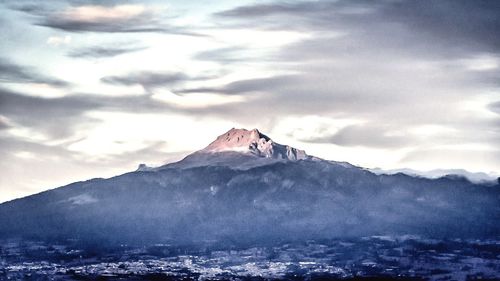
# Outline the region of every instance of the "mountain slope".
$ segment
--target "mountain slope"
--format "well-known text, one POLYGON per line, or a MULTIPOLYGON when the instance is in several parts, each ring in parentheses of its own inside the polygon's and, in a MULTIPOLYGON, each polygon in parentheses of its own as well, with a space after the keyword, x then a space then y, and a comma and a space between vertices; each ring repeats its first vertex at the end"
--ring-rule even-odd
POLYGON ((402 234, 417 234, 432 237, 496 237, 500 235, 500 186, 487 186, 475 184, 460 178, 429 179, 412 177, 403 174, 377 175, 363 169, 344 163, 331 162, 308 156, 290 148, 284 149, 255 131, 243 131, 251 133, 244 137, 241 145, 232 138, 221 150, 220 137, 205 149, 190 155, 179 162, 152 169, 142 170, 107 179, 98 179, 77 183, 5 203, 0 205, 0 238, 19 237, 43 239, 76 239, 91 243, 129 242, 142 243, 195 243, 210 240, 242 243, 253 241, 329 238, 333 237, 402 234), (288 155, 305 155, 300 157, 292 157, 288 155))

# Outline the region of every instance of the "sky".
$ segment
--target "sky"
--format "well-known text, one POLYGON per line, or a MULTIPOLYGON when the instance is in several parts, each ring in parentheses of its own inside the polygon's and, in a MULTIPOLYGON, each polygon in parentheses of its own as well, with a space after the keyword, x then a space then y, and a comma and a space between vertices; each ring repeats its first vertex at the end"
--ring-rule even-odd
POLYGON ((186 0, 161 1, 5 0, 0 2, 0 203, 81 180, 99 177, 108 177, 135 170, 141 162, 154 166, 178 160, 189 153, 202 148, 230 128, 257 128, 277 142, 306 150, 308 154, 330 160, 345 161, 364 167, 385 169, 408 168, 422 170, 463 168, 473 172, 500 172, 500 1, 427 0, 419 1, 390 0, 384 1, 342 0, 334 1, 268 1, 186 0))

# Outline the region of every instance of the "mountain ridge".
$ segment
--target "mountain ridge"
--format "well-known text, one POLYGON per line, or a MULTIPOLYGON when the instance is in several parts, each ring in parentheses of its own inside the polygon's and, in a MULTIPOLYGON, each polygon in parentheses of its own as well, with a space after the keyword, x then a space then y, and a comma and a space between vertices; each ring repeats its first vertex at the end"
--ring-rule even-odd
POLYGON ((385 174, 390 175, 401 173, 413 177, 422 177, 432 179, 436 179, 448 176, 462 176, 473 183, 495 185, 498 181, 499 175, 491 173, 490 174, 478 172, 474 173, 461 169, 439 169, 428 171, 420 171, 406 168, 385 170, 380 168, 366 168, 354 165, 348 162, 323 159, 319 157, 308 155, 305 151, 286 145, 282 145, 273 141, 272 139, 255 128, 251 130, 243 129, 232 128, 220 135, 206 147, 190 154, 179 161, 164 164, 157 167, 150 167, 143 164, 140 164, 137 170, 142 170, 161 169, 169 167, 186 168, 207 165, 225 165, 239 169, 243 169, 288 160, 294 161, 303 160, 328 161, 332 163, 365 169, 373 173, 380 175, 385 174), (244 153, 265 158, 278 159, 277 161, 260 160, 242 156, 235 153, 244 153), (231 143, 229 147, 222 146, 226 138, 238 141, 231 143), (268 148, 278 147, 279 154, 273 154, 274 150, 268 148), (238 144, 237 149, 234 148, 235 144, 238 144), (265 157, 270 154, 272 157, 265 157))
POLYGON ((79 182, 12 201, 0 204, 0 238, 33 238, 46 240, 63 239, 76 239, 85 243, 194 243, 201 241, 229 241, 236 242, 296 239, 301 240, 349 236, 416 234, 434 237, 495 237, 500 235, 500 186, 487 186, 453 178, 426 179, 399 174, 391 175, 377 175, 365 169, 343 162, 328 161, 308 155, 302 159, 283 157, 290 154, 275 153, 276 143, 256 132, 245 130, 248 136, 238 140, 241 131, 234 131, 236 139, 231 138, 229 148, 238 147, 237 151, 225 148, 218 150, 220 142, 189 155, 181 161, 150 169, 144 165, 136 171, 106 179, 96 179, 79 182), (262 139, 262 145, 252 145, 262 139), (242 153, 240 146, 249 150, 242 153))

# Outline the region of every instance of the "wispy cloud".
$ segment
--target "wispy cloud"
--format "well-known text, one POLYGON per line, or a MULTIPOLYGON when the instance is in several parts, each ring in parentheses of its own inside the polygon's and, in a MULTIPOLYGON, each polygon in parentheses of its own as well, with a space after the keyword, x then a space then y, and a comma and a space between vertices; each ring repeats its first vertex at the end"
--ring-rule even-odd
POLYGON ((165 22, 165 18, 166 8, 159 6, 150 6, 139 4, 127 4, 123 5, 106 6, 104 5, 90 5, 70 6, 62 10, 40 9, 35 9, 30 6, 25 6, 19 7, 16 9, 35 15, 40 19, 35 22, 35 25, 71 32, 93 32, 116 33, 128 33, 151 32, 166 33, 193 36, 206 36, 185 27, 171 25, 165 22))
POLYGON ((4 117, 0 115, 0 130, 3 130, 11 127, 10 126, 8 123, 8 122, 5 117, 4 117))
POLYGON ((0 57, 0 82, 7 83, 32 83, 45 84, 50 85, 56 87, 66 87, 70 85, 68 82, 55 78, 44 75, 40 73, 31 67, 23 66, 14 63, 9 60, 0 57))
MULTIPOLYGON (((418 145, 417 151, 438 147, 447 150, 455 142, 466 144, 464 149, 482 146, 491 148, 494 141, 500 136, 500 131, 491 129, 499 123, 486 110, 497 111, 497 105, 476 101, 485 99, 494 101, 494 92, 498 90, 498 81, 494 79, 499 71, 496 59, 500 53, 498 47, 500 20, 495 16, 500 10, 500 6, 493 2, 441 1, 437 3, 401 1, 371 2, 370 1, 318 1, 280 2, 242 6, 214 14, 221 27, 304 32, 310 36, 287 45, 274 54, 272 68, 295 73, 291 75, 272 75, 266 78, 236 80, 222 86, 178 89, 178 93, 211 92, 226 94, 243 94, 252 97, 239 112, 240 117, 250 117, 245 111, 276 117, 290 115, 321 115, 326 117, 355 118, 367 121, 362 125, 348 126, 335 132, 306 140, 317 144, 329 143, 344 147, 362 146, 379 149, 408 148, 418 145), (409 132, 413 130, 431 124, 454 132, 453 137, 442 134, 416 135, 409 132)), ((226 63, 225 58, 237 58, 244 50, 220 49, 209 53, 209 59, 226 63)), ((200 52, 200 58, 204 59, 208 54, 200 52)), ((244 64, 248 60, 230 62, 244 64)))
MULTIPOLYGON (((385 38, 392 34, 399 34, 391 37, 391 42, 398 44, 397 48, 427 48, 428 55, 444 54, 443 49, 451 56, 471 49, 496 52, 500 42, 500 38, 496 36, 500 27, 500 20, 497 15, 500 8, 499 4, 494 1, 482 1, 476 4, 466 0, 452 1, 441 1, 431 4, 425 1, 391 1, 375 2, 343 0, 339 1, 305 1, 248 5, 217 13, 216 17, 232 21, 225 24, 237 26, 242 26, 250 27, 251 23, 255 28, 289 30, 318 31, 341 30, 345 28, 349 33, 363 33, 364 38, 369 40, 385 38), (407 44, 409 39, 414 44, 407 44)), ((377 44, 381 44, 384 40, 377 40, 377 44)))
POLYGON ((158 27, 158 23, 154 15, 155 11, 142 5, 119 5, 110 7, 104 6, 90 5, 92 6, 84 6, 70 7, 65 10, 47 15, 38 25, 50 27, 67 31, 81 31, 108 32, 132 32, 155 31, 162 31, 163 29, 158 27))
POLYGON ((117 47, 109 46, 111 47, 96 46, 91 47, 74 49, 67 53, 69 57, 78 58, 100 58, 113 57, 129 53, 134 52, 142 51, 147 49, 147 47, 117 47))
POLYGON ((72 39, 71 36, 67 35, 63 37, 56 36, 52 36, 47 39, 47 44, 54 46, 66 45, 70 44, 72 39))
POLYGON ((400 148, 416 142, 416 140, 414 136, 407 133, 401 135, 401 131, 396 128, 390 128, 390 127, 377 124, 364 123, 364 124, 349 125, 344 127, 332 134, 323 134, 320 136, 304 139, 302 140, 307 142, 335 144, 341 146, 360 146, 378 148, 400 148), (396 131, 396 135, 392 133, 396 131))
POLYGON ((139 85, 143 86, 145 89, 149 89, 161 86, 171 86, 179 82, 186 81, 190 79, 186 74, 179 72, 156 72, 145 71, 141 72, 135 72, 120 76, 110 76, 104 77, 100 80, 105 83, 117 85, 122 85, 126 86, 139 85))
MULTIPOLYGON (((35 135, 39 135, 42 141, 61 141, 78 135, 80 129, 96 125, 96 120, 88 115, 92 112, 116 112, 140 114, 157 114, 166 112, 189 115, 200 114, 214 114, 232 106, 223 100, 219 103, 213 102, 204 105, 203 98, 209 99, 215 97, 199 95, 195 98, 199 101, 192 106, 182 101, 182 97, 173 95, 177 98, 173 100, 149 94, 130 96, 108 96, 96 94, 82 94, 74 93, 64 96, 47 98, 27 95, 0 87, 0 112, 19 129, 26 131, 21 137, 28 137, 36 140, 35 135)), ((159 85, 157 80, 151 85, 159 85)), ((193 102, 190 98, 186 100, 193 102)), ((162 84, 166 80, 161 80, 162 84)))
POLYGON ((44 135, 49 139, 54 139, 63 138, 72 135, 76 126, 82 123, 89 121, 83 115, 86 111, 97 108, 101 105, 91 99, 87 99, 76 96, 72 96, 56 98, 46 98, 24 95, 6 89, 0 88, 0 112, 20 127, 24 127, 30 129, 44 135))
POLYGON ((496 102, 495 102, 488 105, 489 109, 494 112, 500 115, 500 101, 496 102))
POLYGON ((70 20, 83 23, 94 23, 98 22, 102 23, 113 22, 123 22, 136 19, 145 16, 150 15, 152 11, 144 6, 142 5, 119 5, 110 7, 104 6, 90 5, 92 6, 85 6, 71 7, 60 13, 60 19, 70 20))

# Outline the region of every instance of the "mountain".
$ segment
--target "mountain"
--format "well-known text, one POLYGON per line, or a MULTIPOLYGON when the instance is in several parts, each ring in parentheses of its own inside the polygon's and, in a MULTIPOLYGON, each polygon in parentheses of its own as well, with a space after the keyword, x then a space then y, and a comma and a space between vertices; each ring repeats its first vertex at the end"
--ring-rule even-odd
POLYGON ((106 245, 113 243, 158 243, 187 244, 208 241, 220 241, 226 243, 266 243, 270 241, 301 240, 351 236, 414 234, 429 237, 498 237, 500 233, 500 186, 476 184, 464 178, 446 177, 435 179, 408 176, 404 174, 378 175, 349 163, 330 161, 307 155, 304 151, 276 143, 257 130, 231 129, 203 149, 187 156, 181 161, 154 168, 142 166, 136 171, 106 179, 95 179, 79 182, 23 198, 0 204, 0 238, 24 238, 57 241, 69 239, 106 245))
POLYGON ((305 160, 310 160, 314 157, 308 156, 304 151, 289 146, 276 143, 267 136, 263 134, 256 129, 250 130, 233 128, 222 135, 203 149, 189 155, 179 162, 170 164, 165 167, 188 168, 204 166, 227 166, 236 169, 246 169, 272 163, 305 160))
POLYGON ((259 157, 288 160, 296 160, 307 159, 310 157, 303 151, 289 146, 276 143, 267 136, 261 133, 256 128, 250 131, 245 129, 237 129, 233 128, 226 133, 220 136, 205 148, 199 151, 199 153, 215 153, 229 151, 239 152, 241 153, 253 155, 259 157))

